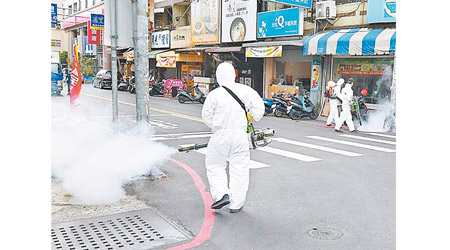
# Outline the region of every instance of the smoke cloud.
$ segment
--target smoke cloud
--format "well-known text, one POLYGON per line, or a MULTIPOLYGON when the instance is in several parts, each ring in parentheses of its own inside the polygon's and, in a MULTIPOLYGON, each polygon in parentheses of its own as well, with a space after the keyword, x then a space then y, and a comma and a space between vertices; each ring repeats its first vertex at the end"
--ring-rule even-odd
POLYGON ((169 157, 176 152, 176 150, 160 143, 151 141, 147 137, 154 132, 147 126, 138 128, 132 120, 122 122, 115 135, 110 129, 112 124, 99 125, 82 118, 70 118, 66 116, 52 119, 52 176, 62 181, 63 188, 72 195, 71 203, 91 205, 113 203, 126 196, 123 186, 134 177, 150 173, 156 169, 169 157))
POLYGON ((376 81, 376 92, 378 96, 377 102, 378 106, 377 110, 370 110, 368 113, 368 117, 367 121, 363 121, 363 125, 358 128, 358 130, 368 132, 396 132, 395 123, 396 118, 395 107, 395 100, 391 100, 390 95, 384 94, 390 92, 395 92, 395 88, 393 91, 392 89, 393 73, 392 67, 389 66, 384 69, 382 77, 376 81))

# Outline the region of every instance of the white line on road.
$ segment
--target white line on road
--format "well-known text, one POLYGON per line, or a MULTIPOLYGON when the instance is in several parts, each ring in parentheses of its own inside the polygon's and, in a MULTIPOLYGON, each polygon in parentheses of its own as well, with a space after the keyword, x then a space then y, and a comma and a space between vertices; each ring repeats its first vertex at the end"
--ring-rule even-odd
POLYGON ((362 140, 374 142, 383 143, 392 145, 396 145, 396 142, 383 140, 376 139, 364 137, 360 136, 350 135, 345 134, 340 136, 349 138, 362 140))
POLYGON ((348 145, 351 146, 359 147, 363 148, 370 149, 378 151, 386 152, 390 153, 395 152, 397 151, 392 149, 379 147, 363 144, 346 141, 339 140, 328 138, 317 136, 305 136, 308 138, 326 141, 331 142, 348 145))
POLYGON ((375 133, 365 133, 367 134, 377 136, 391 138, 396 139, 396 136, 392 135, 383 134, 375 133))
MULTIPOLYGON (((255 169, 269 167, 271 166, 257 161, 251 160, 250 161, 249 168, 251 169, 255 169)), ((195 152, 206 155, 206 148, 200 148, 202 149, 194 150, 194 152, 195 152)), ((179 147, 183 147, 188 146, 188 145, 179 145, 179 147)), ((188 144, 190 145, 192 144, 188 144)))
POLYGON ((313 144, 310 144, 297 141, 291 140, 284 138, 273 138, 272 140, 276 141, 290 144, 299 146, 311 148, 328 152, 339 154, 352 157, 359 156, 363 155, 361 154, 355 153, 353 152, 326 147, 313 144))
POLYGON ((200 138, 211 137, 212 134, 196 134, 198 135, 193 135, 169 136, 155 136, 148 138, 151 140, 157 141, 166 140, 170 140, 185 139, 200 138))
POLYGON ((321 160, 321 159, 309 156, 296 153, 288 151, 270 147, 268 146, 264 146, 266 147, 257 148, 257 150, 270 153, 279 155, 284 157, 288 157, 294 159, 306 162, 310 162, 317 161, 321 160))

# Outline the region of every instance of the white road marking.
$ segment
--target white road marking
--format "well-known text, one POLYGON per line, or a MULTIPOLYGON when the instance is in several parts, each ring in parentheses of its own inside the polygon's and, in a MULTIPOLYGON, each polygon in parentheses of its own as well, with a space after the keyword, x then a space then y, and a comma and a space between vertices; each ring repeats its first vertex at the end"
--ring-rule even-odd
POLYGON ((196 134, 198 135, 194 135, 176 136, 161 136, 149 137, 149 139, 155 141, 170 140, 187 139, 198 138, 202 138, 211 137, 211 134, 196 134))
POLYGON ((321 160, 321 159, 309 156, 296 153, 288 151, 270 147, 268 146, 264 146, 266 147, 257 148, 257 150, 270 153, 279 155, 284 157, 288 157, 294 159, 306 162, 310 162, 317 161, 321 160))
POLYGON ((370 141, 375 142, 388 144, 392 145, 396 145, 396 142, 383 140, 376 139, 364 137, 360 136, 350 135, 345 134, 340 136, 349 138, 362 140, 366 141, 370 141))
MULTIPOLYGON (((249 168, 251 169, 255 169, 269 167, 271 166, 257 161, 251 160, 250 161, 249 168)), ((193 151, 201 154, 206 155, 206 148, 200 148, 202 149, 194 150, 193 151)), ((179 147, 183 147, 188 146, 188 145, 179 145, 179 147)), ((192 144, 188 144, 190 145, 192 144)))
POLYGON ((321 146, 318 145, 301 142, 287 139, 285 138, 273 138, 272 140, 289 144, 305 147, 311 148, 328 152, 339 154, 352 157, 359 156, 363 155, 361 154, 352 152, 338 149, 321 146))
POLYGON ((389 153, 396 152, 396 150, 374 146, 363 144, 346 141, 339 140, 328 138, 317 136, 305 136, 308 138, 326 141, 336 143, 348 145, 358 147, 374 150, 378 151, 387 152, 389 153))
POLYGON ((396 139, 396 136, 392 135, 383 134, 375 133, 365 133, 367 134, 377 136, 391 138, 396 139))

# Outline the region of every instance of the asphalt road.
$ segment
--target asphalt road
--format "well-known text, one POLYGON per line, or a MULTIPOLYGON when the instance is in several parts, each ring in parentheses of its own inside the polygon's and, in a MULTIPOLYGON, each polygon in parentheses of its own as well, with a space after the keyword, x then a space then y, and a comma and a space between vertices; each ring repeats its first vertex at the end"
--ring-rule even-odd
MULTIPOLYGON (((380 250, 395 249, 395 134, 371 133, 341 134, 325 127, 323 122, 306 119, 298 121, 268 116, 253 125, 260 128, 270 127, 276 130, 275 140, 266 148, 251 152, 252 166, 250 177, 250 187, 244 208, 240 213, 231 214, 225 208, 216 212, 214 226, 209 240, 195 249, 277 249, 346 250, 351 249, 380 250), (322 239, 315 238, 310 235, 317 235, 322 239)), ((131 192, 195 235, 199 234, 204 218, 203 201, 192 179, 183 169, 169 162, 160 168, 167 174, 166 178, 150 182, 146 179, 135 181, 131 186, 131 192)), ((181 104, 176 101, 153 96, 150 100, 151 111, 150 118, 155 135, 167 135, 156 140, 174 147, 186 144, 207 142, 210 130, 200 121, 202 104, 181 104)), ((108 127, 112 117, 111 90, 102 90, 83 84, 81 99, 85 120, 100 127, 108 127)), ((173 158, 185 163, 195 170, 207 186, 203 151, 176 154, 173 158)), ((119 122, 133 120, 136 113, 134 94, 119 91, 119 122)), ((53 113, 54 118, 69 109, 69 96, 53 97, 53 103, 60 103, 53 113)))

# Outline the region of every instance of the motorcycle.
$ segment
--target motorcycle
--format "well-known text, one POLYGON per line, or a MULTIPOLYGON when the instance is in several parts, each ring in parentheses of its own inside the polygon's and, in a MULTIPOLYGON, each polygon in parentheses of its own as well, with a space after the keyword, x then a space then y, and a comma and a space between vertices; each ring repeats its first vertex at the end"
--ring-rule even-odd
POLYGON ((150 85, 149 94, 151 96, 163 96, 164 94, 164 87, 163 83, 155 83, 150 85))
POLYGON ((131 93, 136 93, 135 82, 135 78, 133 75, 130 79, 129 77, 128 88, 127 86, 127 91, 131 93))
POLYGON ((204 93, 199 89, 198 85, 194 85, 194 86, 190 88, 187 90, 183 88, 180 88, 178 94, 177 93, 177 98, 180 103, 186 103, 184 102, 189 101, 193 102, 197 101, 202 104, 205 102, 206 97, 204 93), (190 91, 192 88, 194 89, 195 97, 190 93, 190 91))
POLYGON ((288 115, 292 106, 292 105, 288 99, 281 97, 281 95, 278 95, 273 97, 273 100, 276 101, 276 105, 273 112, 276 117, 280 117, 284 115, 288 115))
POLYGON ((264 116, 268 116, 266 115, 271 114, 274 112, 276 105, 276 101, 265 98, 263 98, 263 100, 265 107, 264 116))
POLYGON ((298 92, 295 96, 294 94, 291 98, 292 100, 292 108, 290 109, 289 116, 292 120, 300 119, 304 117, 308 117, 312 120, 313 120, 317 119, 318 115, 318 113, 315 106, 309 98, 308 94, 305 92, 302 97, 303 98, 297 97, 298 92))
POLYGON ((357 121, 360 125, 361 126, 362 125, 362 121, 367 121, 368 119, 368 109, 364 102, 364 98, 360 96, 359 97, 355 97, 352 102, 351 105, 352 120, 357 121))

